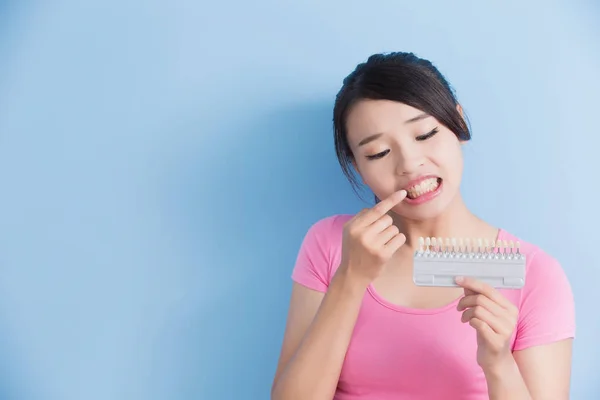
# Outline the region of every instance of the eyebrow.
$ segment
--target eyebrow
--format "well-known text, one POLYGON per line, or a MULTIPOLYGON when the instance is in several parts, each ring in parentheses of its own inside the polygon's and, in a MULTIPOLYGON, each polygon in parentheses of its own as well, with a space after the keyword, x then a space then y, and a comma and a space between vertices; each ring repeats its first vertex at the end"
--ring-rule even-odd
POLYGON ((430 115, 426 113, 422 113, 412 118, 405 121, 405 124, 413 123, 430 117, 430 115))
MULTIPOLYGON (((379 138, 383 135, 382 133, 378 133, 369 136, 360 141, 358 144, 359 147, 367 144, 379 138)), ((422 113, 418 115, 405 121, 404 124, 408 124, 423 120, 430 117, 430 115, 426 113, 422 113)))
POLYGON ((359 147, 367 144, 379 138, 384 134, 381 133, 377 133, 379 134, 374 134, 367 137, 360 141, 358 144, 359 147))

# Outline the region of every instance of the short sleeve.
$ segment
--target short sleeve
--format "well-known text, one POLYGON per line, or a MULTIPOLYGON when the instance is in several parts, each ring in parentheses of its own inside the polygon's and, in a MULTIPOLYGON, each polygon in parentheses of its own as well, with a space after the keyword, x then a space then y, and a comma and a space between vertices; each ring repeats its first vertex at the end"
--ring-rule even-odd
POLYGON ((336 242, 336 217, 332 216, 319 220, 309 228, 303 240, 299 250, 292 274, 292 280, 311 289, 326 293, 331 278, 334 247, 336 242))
POLYGON ((575 310, 573 293, 567 277, 559 262, 555 259, 542 251, 538 251, 534 254, 527 271, 527 281, 522 293, 517 330, 513 350, 518 351, 529 347, 546 344, 575 337, 575 310))

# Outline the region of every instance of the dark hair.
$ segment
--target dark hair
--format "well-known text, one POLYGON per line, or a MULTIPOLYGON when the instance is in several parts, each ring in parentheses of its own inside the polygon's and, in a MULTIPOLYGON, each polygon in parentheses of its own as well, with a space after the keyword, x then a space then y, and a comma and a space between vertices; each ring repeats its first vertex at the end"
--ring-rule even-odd
POLYGON ((457 109, 458 102, 453 89, 444 77, 430 61, 417 57, 413 53, 399 52, 384 54, 375 54, 369 57, 367 61, 358 65, 343 81, 343 85, 336 97, 333 114, 334 139, 336 154, 344 174, 349 180, 356 191, 358 187, 358 181, 352 171, 352 165, 353 155, 347 140, 346 119, 350 109, 357 101, 365 99, 378 100, 382 99, 400 102, 425 112, 432 116, 449 129, 462 141, 470 140, 471 134, 467 123, 457 109))

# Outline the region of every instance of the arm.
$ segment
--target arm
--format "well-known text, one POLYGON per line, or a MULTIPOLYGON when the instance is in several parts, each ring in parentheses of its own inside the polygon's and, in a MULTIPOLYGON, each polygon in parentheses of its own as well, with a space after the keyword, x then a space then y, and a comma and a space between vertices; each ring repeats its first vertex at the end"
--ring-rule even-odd
POLYGON ((484 374, 487 380, 489 400, 534 400, 521 374, 513 356, 509 356, 502 364, 497 365, 492 368, 484 368, 484 374))
MULTIPOLYGON (((495 290, 471 285, 476 292, 484 292, 488 296, 480 298, 483 302, 478 303, 467 296, 464 300, 466 306, 483 304, 487 310, 480 309, 479 318, 490 322, 498 334, 494 333, 479 321, 474 323, 481 331, 481 337, 490 339, 483 342, 491 344, 488 348, 502 349, 503 356, 495 357, 495 361, 482 364, 488 385, 490 400, 514 399, 535 400, 560 400, 569 399, 572 350, 572 344, 575 333, 575 315, 573 294, 567 278, 558 261, 541 251, 532 256, 527 272, 528 276, 528 283, 522 291, 520 303, 518 309, 505 301, 495 290), (516 328, 515 341, 511 352, 509 348, 507 339, 516 328), (491 317, 491 313, 501 318, 495 320, 491 317), (495 300, 490 302, 486 297, 495 300), (504 312, 497 306, 502 306, 504 312)), ((476 307, 471 311, 466 311, 469 317, 478 317, 476 307)))
POLYGON ((571 360, 572 360, 572 339, 565 339, 554 343, 532 347, 522 350, 514 352, 514 359, 521 373, 523 379, 529 390, 532 399, 536 400, 541 399, 568 400, 570 392, 571 360))
POLYGON ((532 347, 524 350, 517 351, 502 364, 493 369, 484 370, 488 386, 489 400, 544 400, 548 399, 557 400, 569 400, 571 364, 572 340, 566 339, 554 343, 532 347))
POLYGON ((306 282, 305 286, 294 284, 287 325, 278 366, 271 390, 271 398, 275 400, 330 400, 334 397, 343 363, 367 286, 379 275, 387 262, 405 242, 406 238, 393 223, 388 211, 406 197, 406 191, 402 190, 394 193, 370 209, 364 209, 344 224, 342 232, 332 230, 333 219, 322 220, 311 228, 305 237, 299 253, 293 275, 296 282, 306 282), (335 237, 342 233, 341 263, 328 284, 327 279, 330 263, 328 239, 335 237))
POLYGON ((276 400, 300 399, 329 400, 333 398, 337 385, 342 366, 363 297, 365 288, 354 284, 341 267, 334 276, 326 294, 315 291, 294 283, 285 333, 280 357, 271 392, 271 399, 276 400))
POLYGON ((516 338, 513 350, 513 357, 517 366, 533 400, 569 400, 572 360, 572 347, 576 329, 574 297, 566 274, 557 260, 543 252, 538 252, 533 258, 527 274, 530 284, 524 291, 520 309, 520 315, 516 338))

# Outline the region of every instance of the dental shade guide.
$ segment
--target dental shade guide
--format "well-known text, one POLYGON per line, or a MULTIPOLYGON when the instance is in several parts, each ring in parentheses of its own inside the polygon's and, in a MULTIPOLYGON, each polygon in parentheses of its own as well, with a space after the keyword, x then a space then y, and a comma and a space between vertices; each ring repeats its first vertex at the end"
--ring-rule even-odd
POLYGON ((454 278, 459 276, 470 277, 486 283, 497 289, 521 289, 525 283, 526 256, 521 253, 519 242, 502 240, 492 241, 480 238, 470 239, 420 237, 419 246, 414 255, 413 281, 418 286, 443 287, 459 287, 454 278))

